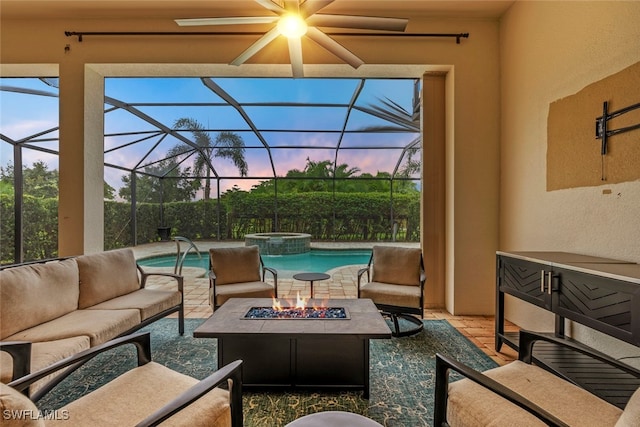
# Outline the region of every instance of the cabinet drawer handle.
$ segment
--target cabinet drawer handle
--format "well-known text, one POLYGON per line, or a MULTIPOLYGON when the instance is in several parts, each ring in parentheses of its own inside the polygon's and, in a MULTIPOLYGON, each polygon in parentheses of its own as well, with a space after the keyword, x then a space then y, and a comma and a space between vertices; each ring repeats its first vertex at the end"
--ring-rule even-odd
POLYGON ((545 270, 541 270, 540 290, 542 292, 540 293, 545 293, 545 270))
POLYGON ((548 285, 547 292, 550 296, 552 293, 552 287, 553 289, 552 282, 552 271, 548 272, 548 285))

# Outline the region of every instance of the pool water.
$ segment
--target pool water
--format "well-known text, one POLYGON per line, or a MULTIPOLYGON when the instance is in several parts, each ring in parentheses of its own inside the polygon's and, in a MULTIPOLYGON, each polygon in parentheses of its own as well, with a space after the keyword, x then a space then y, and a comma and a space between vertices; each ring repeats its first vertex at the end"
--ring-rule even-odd
MULTIPOLYGON (((282 255, 263 255, 262 258, 265 266, 273 268, 277 270, 279 275, 289 276, 298 272, 326 272, 334 268, 349 265, 358 265, 367 264, 371 255, 371 250, 362 249, 360 250, 312 250, 308 252, 300 254, 282 255)), ((176 255, 166 255, 141 259, 137 261, 141 266, 158 267, 173 267, 175 264, 176 255)), ((198 267, 208 270, 209 266, 208 252, 201 252, 199 257, 197 253, 189 253, 186 258, 183 266, 198 267)))

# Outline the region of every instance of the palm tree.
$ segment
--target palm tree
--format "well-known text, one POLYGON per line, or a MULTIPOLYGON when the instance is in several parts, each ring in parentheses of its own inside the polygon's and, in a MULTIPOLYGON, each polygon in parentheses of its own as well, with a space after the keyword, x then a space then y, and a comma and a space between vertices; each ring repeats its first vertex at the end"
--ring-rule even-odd
MULTIPOLYGON (((420 132, 420 112, 421 106, 419 81, 417 78, 414 82, 414 91, 412 103, 412 111, 405 110, 402 106, 388 98, 382 99, 378 99, 381 105, 370 105, 369 107, 361 108, 362 111, 391 123, 390 125, 374 126, 368 126, 363 130, 372 131, 380 131, 382 132, 399 130, 409 132, 420 132)), ((400 176, 409 177, 412 173, 419 172, 421 163, 419 159, 415 159, 414 156, 419 153, 422 143, 421 136, 419 135, 407 145, 405 166, 398 172, 400 176)))
POLYGON ((209 133, 205 129, 203 125, 196 120, 191 118, 180 118, 175 121, 174 128, 191 131, 196 147, 186 144, 179 144, 170 151, 169 155, 174 156, 186 154, 190 154, 196 151, 196 157, 194 163, 194 174, 198 176, 202 176, 204 171, 205 181, 204 198, 206 200, 210 199, 211 185, 212 162, 214 157, 230 159, 238 169, 242 177, 247 176, 248 172, 248 166, 244 156, 245 152, 245 144, 241 136, 235 133, 228 131, 223 131, 218 133, 214 142, 213 142, 209 133))

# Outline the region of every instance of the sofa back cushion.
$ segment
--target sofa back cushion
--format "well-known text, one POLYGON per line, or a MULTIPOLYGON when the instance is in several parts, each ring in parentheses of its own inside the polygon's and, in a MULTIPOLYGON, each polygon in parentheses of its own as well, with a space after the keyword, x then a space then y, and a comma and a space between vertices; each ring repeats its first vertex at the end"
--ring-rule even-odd
POLYGON ((0 340, 18 332, 62 316, 77 309, 79 297, 79 274, 75 259, 62 260, 19 266, 5 269, 0 272, 0 340))
POLYGON ((421 262, 421 250, 418 248, 411 248, 387 246, 373 246, 372 273, 372 281, 391 284, 420 286, 421 262))
POLYGON ((127 294, 140 289, 140 284, 135 256, 131 248, 127 248, 80 256, 76 258, 78 264, 80 283, 79 308, 83 309, 116 297, 127 294))
POLYGON ((260 271, 261 267, 259 250, 258 246, 246 246, 244 247, 237 247, 215 248, 210 249, 210 262, 211 268, 216 276, 216 285, 220 285, 238 283, 260 281, 260 271))

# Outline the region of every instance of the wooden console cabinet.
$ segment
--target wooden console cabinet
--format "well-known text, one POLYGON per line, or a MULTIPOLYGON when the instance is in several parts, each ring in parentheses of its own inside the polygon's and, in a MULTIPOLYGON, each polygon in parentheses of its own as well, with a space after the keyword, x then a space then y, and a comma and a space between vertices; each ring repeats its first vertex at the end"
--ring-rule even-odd
MULTIPOLYGON (((549 311, 555 314, 555 336, 565 337, 565 319, 571 320, 621 340, 640 347, 640 264, 611 259, 561 252, 497 252, 496 263, 496 309, 495 342, 497 352, 505 344, 517 350, 518 344, 517 333, 504 333, 504 295, 507 294, 549 311)), ((546 344, 533 351, 537 362, 618 406, 623 407, 632 393, 640 386, 640 380, 630 375, 607 371, 595 360, 571 351, 562 350, 551 344, 546 344)))

